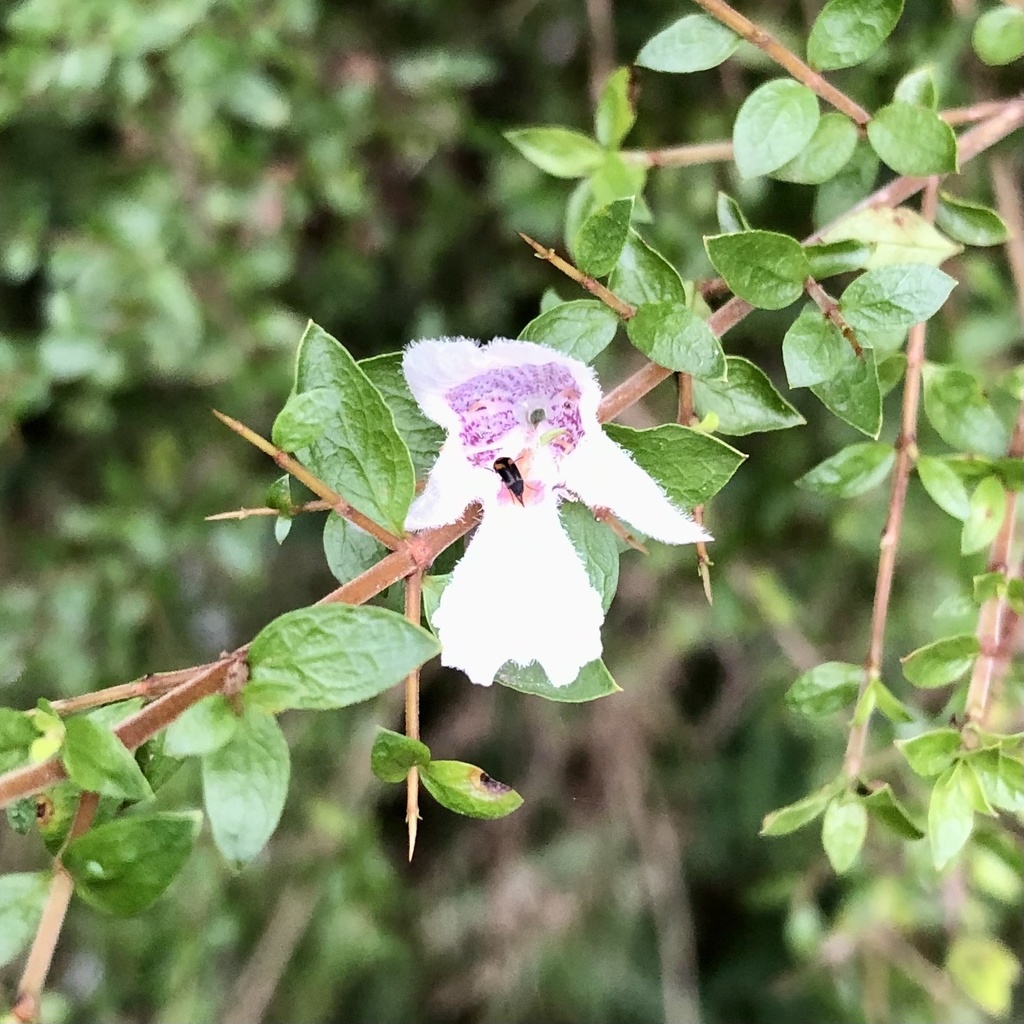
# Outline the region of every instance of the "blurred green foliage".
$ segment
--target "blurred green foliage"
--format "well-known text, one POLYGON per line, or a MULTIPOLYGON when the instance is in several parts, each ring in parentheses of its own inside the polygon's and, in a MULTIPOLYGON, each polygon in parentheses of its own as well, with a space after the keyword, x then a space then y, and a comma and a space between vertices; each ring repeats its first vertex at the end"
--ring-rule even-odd
MULTIPOLYGON (((279 550, 268 519, 206 524, 205 514, 262 503, 275 469, 208 415, 217 406, 266 434, 290 387, 293 349, 308 316, 327 327, 358 359, 396 350, 416 336, 514 336, 537 314, 543 290, 583 297, 520 243, 516 230, 558 245, 572 184, 542 174, 502 139, 502 130, 551 123, 589 131, 591 67, 602 68, 601 4, 385 0, 369 4, 288 0, 32 0, 5 6, 0 68, 0 703, 21 708, 209 658, 248 639, 280 612, 309 604, 332 587, 316 516, 299 517, 279 550)), ((837 1021, 977 1021, 1022 1011, 1004 1002, 1013 975, 1005 947, 1020 949, 1021 854, 1004 831, 987 822, 959 867, 939 878, 924 843, 902 848, 872 831, 859 867, 837 881, 812 830, 770 841, 757 836, 762 816, 828 780, 843 757, 843 726, 792 714, 782 696, 800 672, 826 660, 860 661, 866 646, 885 490, 840 500, 793 487, 793 481, 858 436, 804 391, 787 392, 780 343, 792 314, 757 312, 726 338, 728 355, 753 358, 808 421, 807 427, 740 439, 749 459, 712 506, 715 607, 706 607, 687 549, 627 555, 606 632, 609 666, 625 692, 582 707, 554 705, 431 668, 424 682, 424 737, 434 754, 483 763, 523 794, 525 807, 501 822, 466 821, 426 803, 415 862, 405 865, 402 795, 368 771, 375 724, 399 724, 398 695, 342 711, 284 716, 293 774, 281 826, 260 860, 236 876, 204 837, 167 896, 138 918, 112 921, 75 902, 60 944, 42 1017, 46 1021, 388 1022, 691 1021, 696 1000, 707 1024, 837 1021)), ((814 194, 804 185, 738 175, 730 163, 651 171, 645 196, 654 218, 643 231, 687 278, 712 276, 700 236, 717 233, 717 191, 733 194, 755 226, 802 236, 871 189, 855 163, 814 194)), ((977 615, 970 584, 985 556, 960 557, 960 526, 912 482, 882 676, 900 697, 908 693, 897 658, 945 633, 973 632, 977 615)), ((910 1, 895 33, 863 66, 836 77, 869 110, 885 105, 907 70, 930 62, 944 108, 1015 90, 1012 68, 983 67, 970 51, 973 5, 910 1)), ((722 68, 686 76, 638 72, 638 121, 626 145, 646 148, 726 138, 743 99, 778 71, 745 46, 722 68)), ((1006 264, 995 250, 967 250, 953 265, 962 286, 928 331, 931 357, 998 372, 1020 357, 1020 327, 1006 264)), ((614 53, 624 63, 682 11, 644 0, 614 10, 614 53)), ((799 49, 817 5, 750 3, 748 13, 799 49)), ((37 871, 48 863, 39 842, 0 832, 2 871, 37 871)), ((192 761, 159 792, 161 810, 197 805, 200 771, 192 761)), ((956 195, 991 203, 984 160, 965 166, 956 195)), ((625 344, 601 354, 601 379, 613 383, 637 364, 625 344)), ((1011 671, 1000 728, 1019 728, 1020 668, 1011 671)), ((674 418, 674 395, 665 388, 648 401, 657 421, 674 418)), ((886 398, 883 440, 894 438, 900 389, 886 398)), ((923 423, 918 445, 927 455, 945 452, 943 440, 923 423)), ((927 713, 943 711, 943 693, 917 695, 927 713)), ((885 755, 868 769, 891 778, 896 760, 885 755)), ((7 967, 0 1002, 8 1001, 17 977, 7 967)), ((877 747, 894 732, 875 716, 877 747)))

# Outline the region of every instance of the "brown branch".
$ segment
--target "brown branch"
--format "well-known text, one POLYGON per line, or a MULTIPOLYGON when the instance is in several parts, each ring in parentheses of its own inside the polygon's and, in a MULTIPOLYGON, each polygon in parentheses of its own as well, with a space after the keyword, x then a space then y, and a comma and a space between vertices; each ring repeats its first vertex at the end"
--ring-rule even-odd
MULTIPOLYGON (((420 815, 418 802, 419 788, 419 778, 418 767, 414 765, 410 770, 407 777, 407 793, 406 820, 408 832, 408 858, 410 862, 413 858, 420 815)), ((405 679, 405 717, 406 735, 413 739, 420 739, 419 715, 420 672, 418 666, 405 679)), ((421 620, 422 584, 422 572, 418 570, 407 577, 405 585, 405 615, 408 620, 418 626, 421 620)))
MULTIPOLYGON (((907 345, 907 362, 903 392, 900 430, 896 443, 896 452, 887 517, 880 542, 880 551, 872 611, 870 641, 859 689, 860 697, 875 680, 880 680, 885 631, 909 478, 917 456, 916 435, 926 337, 926 323, 920 323, 910 329, 907 345)), ((848 779, 855 780, 860 773, 865 752, 871 714, 852 724, 844 757, 843 768, 848 779)), ((931 178, 925 194, 921 210, 927 220, 933 221, 937 204, 939 179, 931 178)))
MULTIPOLYGON (((74 888, 74 881, 58 857, 54 863, 54 874, 44 908, 19 984, 17 997, 11 1012, 13 1019, 24 1024, 38 1020, 41 996, 74 888)), ((94 817, 98 804, 98 794, 85 792, 80 796, 74 819, 66 843, 87 831, 94 817)))
POLYGON ((391 550, 396 549, 401 543, 400 539, 354 508, 341 496, 280 448, 268 441, 239 421, 216 410, 212 410, 213 414, 228 427, 272 458, 276 464, 297 479, 327 503, 328 507, 355 524, 391 550))
MULTIPOLYGON (((976 630, 980 653, 974 664, 967 694, 965 707, 967 722, 980 726, 985 724, 994 680, 1001 657, 1001 642, 1005 623, 1009 618, 1008 598, 1004 595, 990 597, 982 605, 976 630)), ((991 170, 997 207, 1009 230, 1005 249, 1015 287, 1017 302, 1024 318, 1024 211, 1010 170, 1003 158, 993 158, 991 170)), ((1008 574, 1017 516, 1018 492, 1008 488, 1005 493, 1004 517, 999 531, 990 549, 986 571, 1008 574)), ((1019 460, 1024 457, 1024 402, 1022 402, 1007 453, 1008 458, 1019 460)))
POLYGON ((619 154, 625 161, 650 168, 661 167, 687 167, 732 160, 734 155, 733 145, 731 141, 724 140, 710 142, 675 146, 657 149, 643 150, 624 150, 619 154))
POLYGON ((939 117, 951 126, 983 120, 1001 112, 1008 103, 1013 103, 1016 97, 982 101, 961 108, 951 108, 939 112, 939 117))
POLYGON ((808 65, 769 34, 721 0, 694 0, 717 20, 760 49, 781 66, 794 78, 815 92, 818 96, 849 117, 860 126, 865 126, 870 119, 870 113, 812 69, 808 65))
MULTIPOLYGON (((684 426, 692 426, 699 422, 694 406, 693 397, 693 376, 681 371, 678 375, 678 391, 677 422, 684 426)), ((709 605, 713 604, 709 567, 713 564, 709 558, 705 541, 696 541, 698 575, 701 579, 705 596, 709 605)), ((693 509, 693 520, 700 526, 704 526, 704 505, 700 504, 693 509)))
POLYGON ((845 320, 839 310, 839 306, 813 277, 808 277, 804 285, 806 293, 818 306, 827 320, 835 326, 850 345, 858 358, 862 357, 863 353, 862 347, 858 342, 854 331, 845 320))
POLYGON ((594 295, 626 321, 636 315, 636 307, 620 299, 606 287, 594 278, 584 274, 574 266, 557 254, 554 249, 544 247, 523 232, 517 232, 522 239, 534 249, 538 257, 551 263, 564 274, 594 295))

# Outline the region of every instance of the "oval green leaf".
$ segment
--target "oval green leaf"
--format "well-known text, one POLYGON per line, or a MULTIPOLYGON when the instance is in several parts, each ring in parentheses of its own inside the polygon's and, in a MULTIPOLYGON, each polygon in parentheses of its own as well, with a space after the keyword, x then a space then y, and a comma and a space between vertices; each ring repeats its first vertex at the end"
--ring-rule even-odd
POLYGON ((849 285, 843 293, 839 304, 841 313, 854 330, 877 331, 908 328, 931 317, 942 305, 956 284, 956 280, 934 267, 920 264, 905 264, 884 266, 866 272, 849 285))
POLYGON ((415 492, 415 475, 409 452, 397 430, 394 418, 381 394, 343 346, 319 326, 310 321, 300 342, 296 359, 295 392, 302 393, 318 388, 329 388, 337 394, 341 413, 329 422, 322 437, 308 448, 308 467, 325 483, 371 519, 399 535, 403 535, 405 517, 415 492))
POLYGON ((917 460, 916 467, 919 478, 927 493, 938 506, 952 516, 962 521, 966 519, 970 512, 970 501, 965 487, 960 477, 943 460, 921 455, 917 460))
POLYGON ((539 696, 559 703, 579 703, 586 702, 621 691, 610 674, 603 661, 595 660, 582 668, 576 680, 567 686, 555 687, 548 679, 545 672, 534 662, 527 666, 519 666, 509 661, 496 673, 495 682, 523 693, 539 696))
POLYGON ((856 147, 858 138, 856 126, 843 113, 831 112, 821 116, 814 133, 804 148, 793 158, 771 173, 777 179, 801 184, 814 185, 820 184, 836 176, 851 158, 856 147))
POLYGON ((842 498, 855 497, 877 486, 888 476, 895 459, 895 452, 891 444, 879 442, 852 444, 822 462, 796 481, 797 486, 819 493, 842 498))
POLYGON ((385 783, 398 783, 405 780, 411 768, 415 766, 424 766, 430 763, 430 752, 428 747, 417 739, 383 728, 378 728, 378 732, 371 750, 371 770, 376 777, 385 783))
POLYGON ((612 341, 619 326, 619 320, 615 313, 602 302, 590 299, 582 299, 561 303, 542 313, 526 325, 520 333, 519 338, 541 344, 585 362, 591 362, 612 341))
POLYGON ((689 304, 691 297, 677 270, 659 253, 647 244, 635 230, 631 228, 617 264, 609 279, 609 288, 623 301, 639 306, 645 303, 668 301, 689 304))
POLYGON ((297 708, 312 710, 342 707, 370 699, 404 679, 411 671, 440 652, 437 640, 427 631, 394 612, 378 607, 324 604, 287 613, 265 626, 252 642, 249 653, 250 679, 246 689, 246 697, 274 710, 297 708))
POLYGON ((585 177, 600 166, 604 159, 604 151, 596 141, 576 131, 560 127, 534 127, 504 132, 505 138, 528 160, 543 171, 560 178, 578 178, 585 177))
POLYGON ((237 727, 239 719, 226 698, 221 694, 213 694, 199 701, 184 712, 166 729, 164 751, 169 756, 179 758, 204 755, 217 749, 229 741, 237 727))
POLYGON ((847 795, 833 800, 828 806, 824 815, 822 827, 822 843, 834 871, 838 874, 843 874, 852 866, 858 857, 866 836, 868 813, 862 802, 855 797, 847 795))
POLYGON ((812 27, 807 46, 807 58, 811 66, 819 70, 830 70, 851 67, 861 63, 874 54, 896 26, 903 11, 903 0, 829 0, 819 13, 812 27))
POLYGON ((797 300, 803 292, 805 282, 810 275, 810 267, 800 243, 788 235, 758 230, 705 237, 705 246, 712 263, 735 294, 755 306, 766 309, 781 309, 797 300))
POLYGON ((628 234, 633 211, 634 199, 630 197, 618 200, 596 210, 588 215, 578 230, 572 249, 579 267, 587 274, 596 277, 603 277, 609 274, 615 266, 624 247, 628 234))
POLYGON ((705 14, 691 14, 680 19, 650 39, 641 49, 635 60, 636 65, 658 71, 673 73, 689 73, 716 67, 729 57, 739 45, 740 37, 716 20, 705 14))
POLYGON ((785 698, 787 705, 794 710, 809 716, 819 716, 833 713, 846 708, 856 699, 864 670, 862 666, 840 662, 827 662, 810 669, 799 676, 786 693, 785 698))
POLYGON ((753 433, 785 429, 804 424, 806 419, 783 398, 763 371, 747 359, 736 356, 726 356, 726 380, 720 381, 694 379, 693 394, 695 408, 701 419, 712 412, 717 418, 716 431, 726 435, 741 436, 753 433))
POLYGON ((901 659, 904 675, 914 685, 925 688, 933 688, 950 684, 970 670, 979 652, 979 643, 974 634, 960 634, 938 640, 917 649, 901 659))
POLYGON ((627 332, 631 342, 654 362, 669 369, 685 372, 701 378, 722 379, 726 372, 726 363, 721 344, 705 322, 686 305, 678 302, 656 302, 640 305, 635 316, 627 322, 627 332))
MULTIPOLYGON (((951 237, 966 244, 976 246, 992 246, 1002 244, 1008 239, 1008 230, 1006 224, 996 212, 988 207, 953 196, 943 191, 939 197, 935 220, 937 225, 951 237)), ((1024 18, 1024 12, 1020 15, 1024 18)))
POLYGON ((653 428, 638 430, 616 424, 605 424, 604 429, 610 438, 630 452, 636 462, 661 485, 670 499, 679 506, 688 509, 706 502, 724 487, 746 456, 721 440, 691 428, 675 424, 665 424, 653 428))
POLYGON ((805 148, 814 135, 820 116, 817 97, 811 89, 788 77, 768 82, 755 89, 743 103, 736 117, 733 132, 734 157, 737 168, 743 177, 754 177, 775 171, 794 158, 805 148))
POLYGON ((290 771, 290 758, 287 743, 275 719, 257 706, 247 706, 230 741, 202 759, 202 773, 204 801, 216 845, 228 862, 239 867, 257 856, 273 833, 281 816, 287 794, 290 771))
POLYGON ((0 876, 0 966, 5 965, 15 958, 28 943, 37 928, 50 886, 51 877, 48 872, 23 872, 0 876))
POLYGON ((68 777, 81 789, 131 801, 147 799, 154 794, 132 754, 112 732, 85 717, 77 716, 65 721, 65 737, 61 755, 68 777))
POLYGON ((1024 11, 1006 4, 987 10, 977 19, 972 34, 972 45, 982 62, 990 66, 999 66, 1011 63, 1024 54, 1024 11))
POLYGON ((956 173, 958 169, 956 138, 950 126, 931 109, 900 101, 896 101, 880 109, 867 125, 868 140, 876 153, 888 166, 901 175, 922 176, 956 173))
POLYGON ((424 786, 434 799, 450 810, 466 816, 482 819, 497 819, 508 815, 522 805, 522 797, 512 788, 492 778, 475 766, 460 761, 432 761, 420 770, 420 778, 424 786))
POLYGON ((129 916, 145 910, 164 892, 185 864, 201 826, 202 816, 197 812, 172 813, 165 812, 124 817, 95 827, 69 843, 62 855, 62 862, 75 881, 75 893, 97 909, 120 916, 129 916))

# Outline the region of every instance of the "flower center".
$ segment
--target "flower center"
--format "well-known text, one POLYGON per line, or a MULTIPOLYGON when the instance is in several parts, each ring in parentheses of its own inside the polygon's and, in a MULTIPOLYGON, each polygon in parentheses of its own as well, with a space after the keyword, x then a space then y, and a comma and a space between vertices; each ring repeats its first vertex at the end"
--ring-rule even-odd
POLYGON ((463 382, 446 393, 447 402, 460 418, 460 437, 474 466, 490 466, 509 444, 534 448, 540 445, 548 446, 556 461, 574 450, 583 434, 579 411, 580 392, 571 373, 561 364, 553 362, 539 365, 531 364, 495 368, 463 382))

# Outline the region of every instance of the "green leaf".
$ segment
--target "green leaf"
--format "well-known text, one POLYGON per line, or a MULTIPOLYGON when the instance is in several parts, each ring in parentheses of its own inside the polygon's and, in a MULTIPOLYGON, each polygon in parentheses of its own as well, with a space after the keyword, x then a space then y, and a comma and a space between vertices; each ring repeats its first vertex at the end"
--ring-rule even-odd
POLYGON ((866 266, 868 270, 895 264, 925 264, 937 266, 962 251, 963 247, 949 239, 918 213, 908 207, 870 207, 844 218, 822 236, 824 242, 857 241, 874 247, 866 266))
POLYGON ((879 679, 875 678, 869 683, 869 688, 872 692, 873 701, 879 712, 895 724, 901 724, 910 722, 914 720, 914 716, 907 708, 879 679))
POLYGON ((924 837, 925 833, 916 823, 902 804, 895 796, 889 784, 885 784, 867 795, 860 798, 868 813, 895 834, 903 839, 918 840, 924 837))
MULTIPOLYGON (((595 206, 592 208, 604 207, 618 200, 635 197, 636 209, 635 216, 637 220, 641 219, 646 208, 641 194, 646 181, 646 169, 641 163, 627 162, 619 152, 604 152, 601 164, 590 176, 589 183, 595 206)), ((570 245, 570 250, 575 240, 573 235, 570 245)))
POLYGON ((721 233, 727 234, 747 231, 751 230, 751 225, 739 204, 734 198, 723 191, 718 191, 716 207, 717 218, 721 233))
POLYGON ((164 892, 185 864, 201 826, 203 816, 195 811, 179 813, 166 812, 126 816, 95 827, 69 843, 62 856, 62 862, 74 879, 76 894, 97 909, 120 916, 129 916, 145 910, 164 892))
POLYGON ((390 730, 379 727, 371 752, 371 770, 376 777, 385 783, 398 783, 405 780, 411 768, 415 766, 424 766, 430 763, 430 752, 428 747, 418 740, 390 730))
POLYGON ((168 727, 165 734, 165 753, 176 758, 204 755, 224 745, 233 736, 239 720, 227 699, 221 694, 214 694, 200 700, 189 708, 168 727))
POLYGON ((325 521, 323 533, 323 548, 328 567, 339 583, 347 583, 377 563, 386 553, 383 545, 369 534, 332 510, 325 521))
POLYGON ((1011 63, 1024 54, 1024 11, 1004 4, 985 11, 976 21, 972 34, 972 45, 982 62, 990 66, 999 66, 1011 63))
POLYGON ((358 364, 381 395, 392 414, 399 434, 409 450, 416 475, 425 478, 433 464, 444 440, 444 432, 441 427, 425 417, 409 390, 402 372, 402 353, 389 353, 362 360, 358 364))
POLYGON ((705 70, 716 67, 729 57, 739 45, 740 37, 716 20, 705 14, 692 14, 681 18, 649 40, 641 49, 635 60, 636 65, 658 71, 676 73, 687 73, 705 70))
POLYGON ((1008 237, 1007 226, 998 213, 986 206, 955 197, 945 192, 941 192, 936 213, 936 224, 951 237, 968 245, 981 246, 992 246, 1004 243, 1008 237))
POLYGON ((558 178, 578 178, 585 177, 602 165, 605 155, 600 145, 594 140, 576 131, 560 127, 536 127, 505 132, 504 136, 525 158, 542 170, 558 178))
POLYGON ((615 536, 607 525, 596 520, 592 511, 581 502, 563 502, 558 509, 562 525, 577 551, 593 587, 601 597, 603 608, 607 612, 616 593, 619 576, 619 551, 615 536))
POLYGON ((852 352, 849 344, 835 325, 827 319, 815 303, 808 301, 784 337, 782 348, 783 360, 788 382, 791 388, 809 387, 834 378, 848 369, 852 352))
POLYGON ((634 202, 633 197, 618 200, 606 206, 597 209, 586 217, 579 229, 572 248, 579 266, 585 273, 594 277, 604 277, 612 272, 625 245, 630 226, 634 202))
POLYGON ((968 515, 964 523, 961 536, 961 554, 970 554, 988 547, 996 537, 1005 518, 1006 506, 1005 493, 1001 481, 994 475, 981 480, 970 497, 968 515))
MULTIPOLYGON (((284 531, 285 537, 290 529, 293 512, 293 505, 291 493, 291 478, 287 473, 276 479, 267 489, 264 504, 280 512, 275 524, 275 534, 279 528, 284 531)), ((283 543, 284 537, 278 537, 278 543, 283 543)))
POLYGON ((811 390, 831 412, 869 437, 877 438, 882 423, 881 395, 874 352, 865 348, 859 358, 848 344, 843 345, 841 358, 842 366, 840 372, 830 379, 811 386, 811 390))
POLYGON ((640 305, 635 316, 627 322, 627 333, 634 346, 644 353, 654 362, 669 369, 686 372, 698 377, 722 379, 726 372, 726 363, 721 344, 705 322, 687 306, 678 302, 651 302, 640 305))
POLYGON ((937 106, 937 93, 933 66, 927 65, 921 68, 915 69, 904 75, 897 84, 893 96, 894 100, 929 108, 934 110, 937 106))
POLYGON ((895 744, 915 773, 921 777, 928 778, 939 775, 951 765, 961 749, 961 737, 958 730, 944 727, 928 731, 908 739, 896 740, 895 744))
POLYGON ((520 339, 546 345, 551 348, 585 362, 591 362, 612 341, 619 326, 619 320, 615 313, 600 301, 583 299, 562 303, 541 314, 525 326, 519 335, 520 339))
POLYGON ((758 432, 786 429, 806 423, 804 417, 780 395, 764 372, 749 360, 735 356, 729 356, 725 359, 727 367, 726 380, 721 382, 695 379, 693 383, 694 406, 702 418, 713 412, 718 418, 716 430, 723 434, 737 436, 758 432))
POLYGON ((877 363, 877 370, 880 393, 883 398, 896 387, 905 374, 907 364, 906 355, 898 352, 884 358, 881 362, 877 363))
POLYGON ((216 845, 227 861, 236 866, 247 863, 257 856, 275 830, 281 815, 287 794, 290 772, 290 758, 287 743, 276 720, 259 707, 247 705, 232 738, 226 744, 202 758, 202 773, 204 801, 216 845))
POLYGON ((785 696, 786 703, 793 710, 808 716, 819 716, 833 713, 849 706, 857 696, 863 672, 863 666, 840 662, 826 662, 801 674, 791 686, 785 696))
POLYGON ((689 508, 705 503, 727 483, 746 456, 727 444, 702 432, 676 424, 667 424, 643 430, 637 430, 616 424, 606 424, 603 428, 610 438, 629 452, 640 466, 659 483, 673 502, 680 507, 689 508))
POLYGON ((924 387, 924 409, 930 423, 945 442, 962 451, 979 453, 997 458, 1005 454, 1009 441, 1009 432, 994 410, 976 378, 968 372, 954 368, 926 363, 923 369, 924 387))
POLYGON ((955 280, 936 268, 920 264, 883 266, 866 272, 849 285, 843 293, 839 303, 841 313, 854 330, 871 331, 908 328, 929 318, 940 308, 956 284, 955 280))
POLYGON ((934 110, 908 103, 896 101, 878 110, 867 126, 868 139, 875 152, 888 166, 901 175, 922 176, 953 173, 958 171, 956 138, 952 129, 934 110))
POLYGON ((310 390, 290 395, 283 408, 276 418, 272 430, 272 442, 286 452, 295 452, 307 448, 322 438, 341 414, 341 397, 335 389, 327 387, 315 387, 310 390))
POLYGON ((1002 747, 971 751, 965 759, 975 773, 982 791, 984 799, 994 807, 1016 815, 1024 815, 1024 761, 1007 753, 1002 747))
POLYGON ((818 281, 837 275, 867 268, 874 253, 874 246, 853 239, 849 239, 828 243, 804 246, 804 251, 810 265, 811 275, 818 281))
POLYGON ((877 486, 888 476, 895 459, 895 452, 890 444, 879 442, 852 444, 817 465, 796 481, 796 485, 819 493, 842 498, 850 498, 861 494, 877 486))
POLYGON ((69 778, 81 789, 132 801, 144 800, 154 794, 132 754, 113 733, 85 717, 77 716, 66 720, 64 745, 61 754, 69 778))
POLYGON ((631 228, 617 264, 609 279, 609 287, 621 300, 637 306, 653 302, 675 302, 690 304, 692 297, 676 269, 659 253, 649 246, 635 230, 631 228))
POLYGON ((965 845, 972 831, 974 811, 965 775, 965 766, 958 762, 944 772, 935 783, 929 805, 928 830, 933 862, 936 870, 942 870, 965 845))
POLYGON ((819 13, 812 27, 807 46, 807 58, 811 66, 819 70, 833 70, 858 65, 874 54, 897 25, 903 9, 903 0, 829 0, 819 13))
POLYGON ((936 688, 954 682, 970 670, 979 652, 978 639, 972 634, 959 634, 938 640, 917 649, 901 659, 905 677, 916 686, 927 688, 936 688))
POLYGON ((0 876, 0 966, 7 964, 16 957, 27 944, 37 929, 49 889, 51 877, 48 872, 24 872, 0 876))
POLYGON ((747 96, 736 117, 733 133, 734 157, 737 168, 742 176, 748 178, 769 173, 778 169, 798 155, 807 145, 814 135, 820 116, 817 97, 811 89, 789 78, 783 78, 764 83, 747 96))
POLYGON ((974 575, 973 580, 973 599, 979 607, 986 601, 999 599, 1008 595, 1008 581, 1006 575, 1002 572, 995 571, 974 575))
MULTIPOLYGON (((995 937, 983 934, 959 934, 954 937, 946 960, 946 969, 959 988, 991 1018, 1005 1019, 1010 1017, 1013 1004, 1013 991, 1021 972, 1021 963, 1017 956, 995 937)), ((1016 28, 1018 37, 1024 32, 1024 13, 1016 28)))
POLYGON ((950 515, 961 521, 966 520, 970 512, 970 501, 965 487, 959 476, 942 460, 926 456, 919 456, 916 465, 919 478, 927 493, 936 504, 950 515))
POLYGON ((539 696, 554 701, 564 703, 580 703, 589 701, 621 691, 601 660, 594 660, 582 668, 576 680, 567 686, 556 687, 551 684, 543 670, 535 662, 525 667, 509 662, 496 673, 495 682, 523 693, 539 696))
POLYGON ((631 97, 632 87, 632 75, 630 67, 616 69, 607 79, 598 101, 595 113, 595 134, 598 142, 603 146, 614 149, 620 145, 634 124, 636 117, 635 105, 631 97))
POLYGON ((253 640, 249 652, 250 679, 245 696, 273 709, 297 708, 313 710, 343 707, 369 699, 401 681, 414 669, 440 652, 437 640, 430 633, 396 613, 379 607, 324 604, 288 612, 269 623, 253 640))
POLYGON ((481 819, 495 819, 503 817, 522 806, 522 797, 510 787, 492 778, 475 766, 460 761, 432 761, 420 769, 420 777, 425 789, 443 806, 459 814, 481 819))
POLYGON ((866 837, 868 816, 866 808, 857 798, 848 795, 831 800, 825 812, 822 827, 822 843, 834 871, 838 874, 844 874, 857 859, 866 837))
POLYGON ((23 712, 0 706, 0 753, 11 751, 17 751, 26 752, 31 745, 40 735, 29 716, 23 712))
POLYGON ((834 796, 841 791, 843 785, 841 781, 834 781, 800 800, 768 813, 763 820, 760 834, 766 836, 778 836, 788 834, 808 824, 824 812, 834 796))
POLYGON ((424 614, 429 625, 433 630, 433 618, 444 590, 451 581, 452 573, 425 575, 422 581, 422 597, 424 614))
POLYGON ((404 534, 404 520, 415 491, 415 476, 409 452, 397 430, 394 419, 380 393, 342 345, 321 328, 310 321, 299 344, 296 362, 295 391, 301 393, 318 387, 331 387, 339 395, 341 413, 332 420, 323 437, 309 448, 308 466, 319 478, 367 516, 399 535, 404 534))
POLYGON ((793 158, 772 172, 772 177, 785 181, 811 185, 820 184, 836 176, 851 158, 856 147, 858 138, 856 126, 845 115, 831 111, 820 117, 814 133, 804 148, 793 158))
POLYGON ((705 246, 712 263, 735 294, 755 306, 766 309, 781 309, 795 301, 803 294, 804 283, 810 275, 810 267, 803 250, 797 241, 789 236, 768 231, 754 230, 704 238, 705 246))

